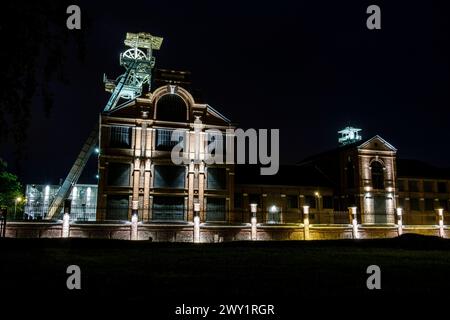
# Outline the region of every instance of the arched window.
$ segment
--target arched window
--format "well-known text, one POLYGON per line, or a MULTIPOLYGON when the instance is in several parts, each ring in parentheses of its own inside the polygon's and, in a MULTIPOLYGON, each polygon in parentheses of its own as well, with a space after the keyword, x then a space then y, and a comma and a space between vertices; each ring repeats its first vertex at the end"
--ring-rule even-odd
POLYGON ((156 104, 156 119, 159 120, 178 122, 186 122, 187 118, 187 106, 185 102, 179 95, 175 94, 166 94, 159 98, 156 104))
POLYGON ((384 189, 384 171, 383 167, 381 163, 377 161, 374 161, 371 166, 372 184, 373 189, 384 189))

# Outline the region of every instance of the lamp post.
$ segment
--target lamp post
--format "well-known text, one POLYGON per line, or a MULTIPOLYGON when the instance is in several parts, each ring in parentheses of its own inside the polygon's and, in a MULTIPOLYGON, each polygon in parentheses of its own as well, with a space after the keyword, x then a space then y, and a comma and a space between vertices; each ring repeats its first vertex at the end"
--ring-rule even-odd
POLYGON ((14 216, 14 218, 16 218, 17 206, 18 202, 21 202, 22 200, 22 198, 21 197, 17 197, 15 200, 14 216))
POLYGON ((320 194, 317 190, 314 194, 315 198, 315 207, 317 218, 317 222, 320 223, 321 214, 320 209, 320 194))
POLYGON ((276 222, 275 218, 277 217, 275 216, 278 212, 278 207, 274 205, 272 205, 269 210, 271 214, 270 216, 269 223, 274 223, 276 222))

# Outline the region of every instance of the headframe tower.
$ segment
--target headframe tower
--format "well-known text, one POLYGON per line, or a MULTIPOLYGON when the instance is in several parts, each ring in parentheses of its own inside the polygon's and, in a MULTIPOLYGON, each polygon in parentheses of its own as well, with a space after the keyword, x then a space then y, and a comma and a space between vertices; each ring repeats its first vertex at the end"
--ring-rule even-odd
MULTIPOLYGON (((104 114, 110 112, 120 107, 119 103, 120 99, 127 101, 132 100, 141 95, 145 84, 148 84, 150 89, 152 70, 155 64, 154 50, 159 50, 162 44, 163 38, 154 36, 148 33, 127 33, 123 44, 129 48, 120 54, 120 65, 125 68, 125 72, 115 80, 111 80, 104 76, 105 90, 112 93, 108 101, 103 110, 104 114)), ((93 153, 98 143, 99 135, 97 124, 83 146, 79 154, 67 176, 49 207, 49 211, 46 218, 51 219, 59 215, 63 206, 64 201, 70 197, 73 187, 77 182, 86 164, 93 153)))

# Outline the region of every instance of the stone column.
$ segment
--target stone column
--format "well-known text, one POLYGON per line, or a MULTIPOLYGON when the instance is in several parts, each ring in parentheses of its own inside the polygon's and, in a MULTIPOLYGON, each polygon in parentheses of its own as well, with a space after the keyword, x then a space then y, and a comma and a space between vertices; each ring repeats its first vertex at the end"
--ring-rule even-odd
POLYGON ((397 213, 397 218, 398 234, 399 236, 402 235, 403 224, 402 221, 402 208, 398 208, 396 209, 397 213))
POLYGON ((204 195, 205 183, 205 166, 203 162, 201 162, 199 166, 198 183, 199 183, 198 188, 198 194, 200 207, 200 211, 199 215, 201 220, 204 221, 206 220, 206 213, 207 215, 204 205, 205 199, 204 195))
POLYGON ((141 171, 141 165, 139 157, 134 160, 133 173, 133 192, 132 190, 133 198, 132 196, 133 201, 138 200, 139 200, 140 179, 141 171))
POLYGON ((193 210, 194 204, 194 192, 195 192, 194 188, 195 170, 195 166, 193 162, 193 160, 188 166, 188 202, 187 206, 188 210, 187 215, 187 221, 193 221, 194 214, 193 210))
POLYGON ((252 217, 251 218, 251 240, 256 241, 257 239, 257 219, 256 215, 257 209, 257 204, 250 204, 252 217))
POLYGON ((144 186, 143 207, 143 220, 146 221, 152 220, 152 216, 150 208, 150 202, 149 204, 150 199, 151 175, 151 160, 146 158, 144 168, 144 186))
POLYGON ((131 224, 131 240, 138 240, 138 209, 139 201, 134 200, 133 202, 132 200, 132 205, 131 224))
POLYGON ((303 206, 303 216, 304 234, 304 240, 308 240, 310 239, 309 222, 309 207, 310 206, 307 205, 303 206))
POLYGON ((439 235, 440 237, 444 237, 444 224, 443 209, 441 208, 437 209, 436 208, 437 217, 436 215, 437 221, 437 222, 439 229, 439 235))
POLYGON ((200 215, 199 217, 200 211, 200 204, 201 203, 197 202, 195 203, 194 204, 194 243, 200 243, 200 215))
POLYGON ((357 212, 357 207, 349 207, 348 209, 350 214, 352 227, 353 237, 353 239, 358 239, 358 231, 357 212))

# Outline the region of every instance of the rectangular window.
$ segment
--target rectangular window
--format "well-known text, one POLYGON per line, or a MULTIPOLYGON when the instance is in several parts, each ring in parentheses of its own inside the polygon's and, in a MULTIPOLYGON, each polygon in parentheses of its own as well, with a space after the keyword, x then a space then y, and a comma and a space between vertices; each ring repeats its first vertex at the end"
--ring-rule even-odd
POLYGON ((420 202, 419 198, 410 198, 410 207, 412 211, 420 211, 420 202))
POLYGON ((115 148, 131 148, 131 127, 121 126, 114 126, 110 128, 110 147, 115 148))
POLYGON ((154 188, 185 188, 185 166, 165 165, 154 165, 154 188))
POLYGON ((206 220, 209 221, 225 221, 225 198, 207 198, 206 216, 206 220))
POLYGON ((428 211, 433 211, 434 209, 434 199, 428 198, 426 199, 425 200, 425 210, 428 211))
POLYGON ((288 209, 297 209, 298 207, 298 196, 296 195, 287 195, 287 205, 288 209))
POLYGON ((331 196, 323 196, 322 201, 322 207, 325 209, 332 209, 333 207, 333 197, 331 196))
POLYGON ((129 186, 130 184, 130 165, 125 163, 111 163, 108 165, 107 178, 107 182, 109 186, 129 186))
POLYGON ((107 201, 106 220, 128 220, 128 216, 129 204, 128 196, 108 196, 107 201))
POLYGON ((180 141, 184 140, 185 131, 181 132, 176 131, 174 134, 174 141, 172 141, 172 134, 174 131, 174 129, 156 129, 155 148, 156 150, 161 151, 171 151, 175 145, 177 145, 180 141))
POLYGON ((432 181, 424 181, 424 192, 434 192, 433 188, 434 182, 432 181))
POLYGON ((446 193, 447 191, 447 183, 445 182, 438 182, 437 186, 438 188, 438 192, 441 193, 446 193))
POLYGON ((207 170, 207 189, 214 190, 222 190, 226 189, 226 169, 222 168, 208 167, 207 170))
POLYGON ((185 220, 185 205, 184 197, 178 196, 179 197, 173 196, 153 196, 152 216, 152 220, 167 220, 180 221, 185 220))
POLYGON ((410 180, 409 182, 408 180, 409 192, 419 192, 418 181, 416 180, 410 180))

